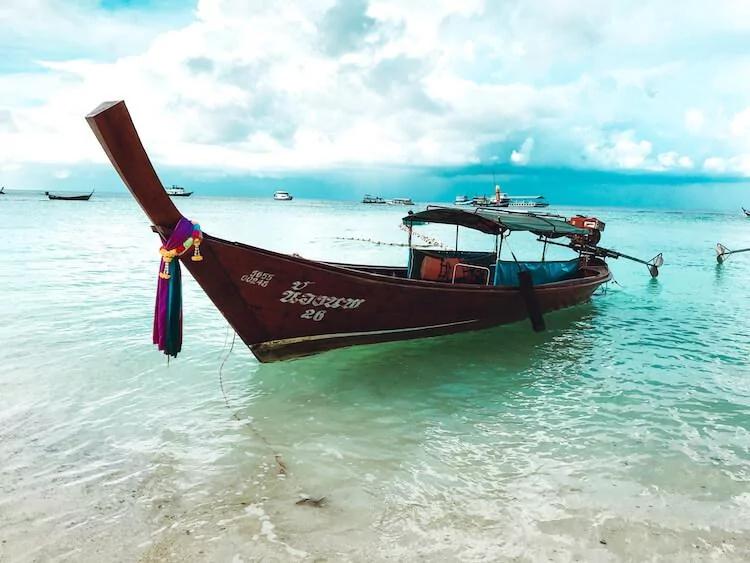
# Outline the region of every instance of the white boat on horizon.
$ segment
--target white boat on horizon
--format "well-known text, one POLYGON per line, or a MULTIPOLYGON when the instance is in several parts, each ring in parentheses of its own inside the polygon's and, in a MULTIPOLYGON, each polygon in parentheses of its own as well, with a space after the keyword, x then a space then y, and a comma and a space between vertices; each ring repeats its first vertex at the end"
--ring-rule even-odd
POLYGON ((490 207, 495 208, 508 207, 510 202, 510 197, 506 194, 502 192, 499 185, 495 185, 495 197, 479 196, 474 197, 470 202, 471 205, 482 207, 490 207))
POLYGON ((362 200, 362 203, 369 204, 387 204, 386 200, 379 196, 374 196, 369 194, 365 194, 362 200))
POLYGON ((409 206, 414 205, 414 203, 411 198, 394 198, 387 201, 388 205, 405 205, 409 206))
POLYGON ((510 196, 509 207, 547 207, 550 205, 543 195, 538 195, 536 196, 510 196))
POLYGON ((456 197, 454 203, 457 205, 472 205, 478 207, 503 208, 514 207, 547 207, 550 205, 543 195, 525 196, 513 196, 502 192, 499 185, 495 185, 495 196, 475 196, 470 199, 464 195, 460 195, 456 197))
POLYGON ((293 197, 289 192, 281 190, 278 190, 274 192, 273 199, 279 201, 289 201, 293 200, 293 197))
POLYGON ((193 191, 187 191, 182 187, 173 184, 170 188, 164 188, 168 195, 172 196, 183 197, 187 197, 192 195, 193 191))

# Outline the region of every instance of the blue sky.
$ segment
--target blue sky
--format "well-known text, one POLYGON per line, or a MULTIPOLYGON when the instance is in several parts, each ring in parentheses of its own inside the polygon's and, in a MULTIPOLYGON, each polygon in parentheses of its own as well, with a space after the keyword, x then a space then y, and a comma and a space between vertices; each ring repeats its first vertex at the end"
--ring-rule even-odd
POLYGON ((82 117, 104 99, 125 99, 164 184, 181 183, 202 193, 263 195, 280 187, 304 197, 359 198, 366 191, 425 200, 492 191, 492 170, 510 194, 542 193, 558 203, 730 209, 750 204, 750 15, 750 3, 732 0, 636 3, 624 0, 295 0, 282 2, 234 0, 29 0, 0 8, 0 185, 20 189, 123 189, 82 117))

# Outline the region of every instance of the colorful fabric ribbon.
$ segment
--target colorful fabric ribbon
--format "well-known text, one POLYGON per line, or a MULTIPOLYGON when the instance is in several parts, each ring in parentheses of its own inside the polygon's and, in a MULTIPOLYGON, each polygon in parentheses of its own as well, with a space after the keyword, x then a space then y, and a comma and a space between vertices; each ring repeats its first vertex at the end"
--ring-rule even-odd
POLYGON ((199 250, 203 237, 200 225, 183 217, 179 221, 169 237, 160 249, 161 259, 156 298, 153 333, 153 343, 158 346, 159 351, 163 351, 166 355, 174 357, 181 351, 182 339, 182 307, 181 272, 178 258, 188 251, 192 247, 194 251, 192 261, 199 261, 204 259, 199 250))

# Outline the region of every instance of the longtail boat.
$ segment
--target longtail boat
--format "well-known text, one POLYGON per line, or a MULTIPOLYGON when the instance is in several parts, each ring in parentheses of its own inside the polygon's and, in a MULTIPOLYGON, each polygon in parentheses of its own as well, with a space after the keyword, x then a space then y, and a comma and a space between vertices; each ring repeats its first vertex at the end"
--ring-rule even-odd
POLYGON ((648 262, 597 246, 605 223, 593 218, 575 217, 568 221, 558 216, 498 210, 432 206, 403 218, 401 227, 409 233, 409 253, 407 266, 371 266, 317 261, 218 238, 202 232, 199 224, 183 217, 165 191, 147 155, 124 102, 105 102, 85 117, 121 179, 153 223, 152 229, 161 236, 162 243, 152 342, 168 356, 176 356, 182 345, 182 314, 179 264, 183 264, 259 361, 269 362, 300 357, 344 347, 429 337, 474 330, 530 319, 534 331, 545 329, 544 314, 588 301, 596 289, 612 278, 604 258, 629 258, 646 264, 654 277, 663 262, 661 253, 648 262), (476 230, 494 237, 495 249, 490 252, 426 249, 412 244, 416 225, 436 223, 476 230), (570 247, 577 255, 568 261, 500 260, 504 240, 513 231, 533 232, 543 244, 570 247))
POLYGON ((46 190, 45 195, 51 200, 77 201, 88 201, 93 195, 94 191, 87 194, 73 195, 64 195, 54 194, 46 190))

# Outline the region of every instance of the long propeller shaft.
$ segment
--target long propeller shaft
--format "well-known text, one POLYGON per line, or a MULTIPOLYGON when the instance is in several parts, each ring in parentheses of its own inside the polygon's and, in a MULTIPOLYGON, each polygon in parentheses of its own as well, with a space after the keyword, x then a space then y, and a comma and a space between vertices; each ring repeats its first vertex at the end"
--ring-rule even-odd
POLYGON ((617 259, 621 258, 633 261, 647 266, 652 277, 656 278, 659 274, 659 268, 665 263, 661 252, 649 260, 645 260, 616 251, 602 247, 577 243, 573 243, 565 244, 547 240, 548 244, 570 248, 582 254, 603 258, 610 258, 617 259))

